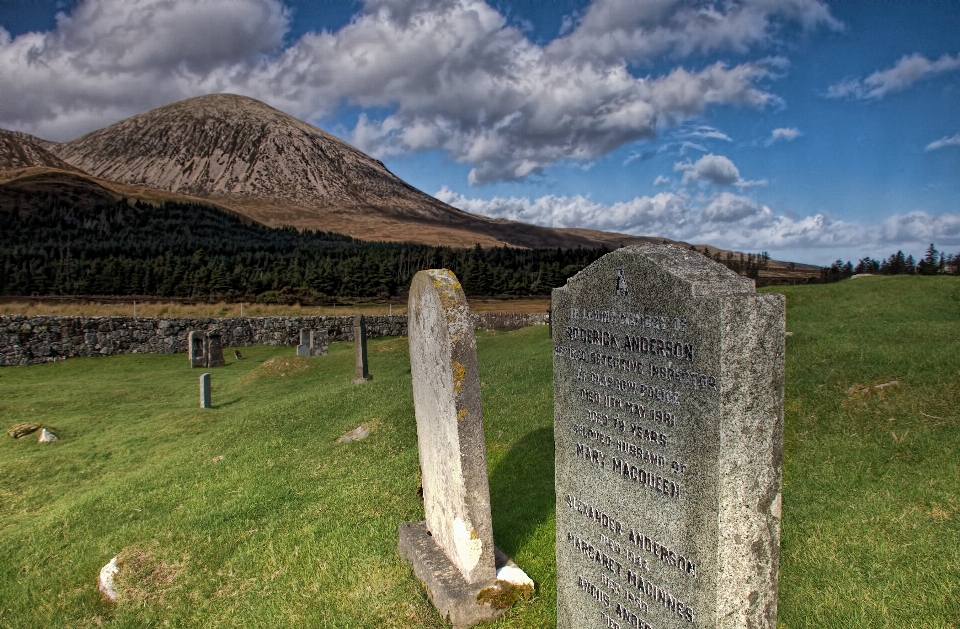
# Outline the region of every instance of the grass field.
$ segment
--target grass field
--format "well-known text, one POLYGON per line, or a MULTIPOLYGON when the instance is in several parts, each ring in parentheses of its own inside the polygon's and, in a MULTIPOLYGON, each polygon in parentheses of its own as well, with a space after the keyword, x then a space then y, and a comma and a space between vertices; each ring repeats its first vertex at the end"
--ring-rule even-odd
MULTIPOLYGON (((370 341, 371 383, 354 386, 352 343, 333 343, 328 358, 294 358, 292 348, 244 347, 245 360, 213 370, 213 410, 198 409, 198 375, 183 355, 128 355, 0 370, 0 426, 33 420, 52 426, 63 441, 39 445, 34 438, 0 439, 0 627, 443 627, 396 547, 398 523, 423 519, 417 494, 417 454, 406 338, 370 341), (126 566, 125 602, 112 606, 100 602, 95 585, 98 569, 119 552, 126 566), (363 441, 338 444, 336 438, 363 423, 373 430, 363 441)), ((780 627, 960 627, 960 285, 955 278, 875 277, 829 285, 786 288, 788 323, 782 559, 780 577, 780 627)), ((551 345, 543 326, 514 331, 478 333, 495 539, 535 579, 539 592, 489 627, 550 627, 555 623, 551 345)))

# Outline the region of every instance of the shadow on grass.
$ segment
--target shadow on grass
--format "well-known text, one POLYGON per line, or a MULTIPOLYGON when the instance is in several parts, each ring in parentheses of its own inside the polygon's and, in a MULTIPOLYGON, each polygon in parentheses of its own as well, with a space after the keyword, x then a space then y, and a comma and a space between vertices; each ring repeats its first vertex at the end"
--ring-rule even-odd
POLYGON ((514 445, 493 471, 489 479, 493 522, 496 545, 509 556, 514 556, 542 523, 548 519, 555 509, 554 454, 554 439, 552 427, 545 427, 527 434, 514 445))
POLYGON ((212 405, 212 408, 217 409, 228 407, 236 404, 241 402, 243 399, 238 397, 224 402, 212 405))

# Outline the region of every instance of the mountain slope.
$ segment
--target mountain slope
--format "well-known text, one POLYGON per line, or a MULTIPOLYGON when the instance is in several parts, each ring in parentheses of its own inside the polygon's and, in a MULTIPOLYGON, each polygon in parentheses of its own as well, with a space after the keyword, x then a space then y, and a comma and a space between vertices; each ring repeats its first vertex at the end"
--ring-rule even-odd
POLYGON ((41 140, 27 134, 0 129, 0 170, 4 170, 31 167, 49 167, 67 171, 81 171, 47 150, 56 144, 41 140))
POLYGON ((97 203, 109 203, 125 199, 132 203, 140 201, 156 206, 166 202, 203 204, 231 214, 240 214, 229 208, 206 199, 139 186, 125 184, 91 176, 73 169, 68 171, 49 167, 34 166, 25 168, 0 169, 0 210, 19 208, 22 212, 30 213, 47 206, 50 199, 57 198, 92 209, 97 203))
POLYGON ((537 247, 614 246, 648 241, 653 239, 595 232, 571 232, 473 215, 450 206, 401 181, 382 164, 334 136, 253 99, 229 94, 216 94, 189 99, 145 112, 52 148, 59 157, 90 174, 115 181, 208 198, 264 224, 335 231, 368 240, 408 241, 429 244, 537 247))

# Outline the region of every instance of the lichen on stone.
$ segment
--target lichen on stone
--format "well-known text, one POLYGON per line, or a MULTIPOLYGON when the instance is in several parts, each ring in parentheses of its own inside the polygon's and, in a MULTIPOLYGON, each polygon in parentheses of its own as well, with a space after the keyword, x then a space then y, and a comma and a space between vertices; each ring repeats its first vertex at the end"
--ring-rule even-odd
POLYGON ((481 590, 476 597, 479 604, 488 604, 495 609, 505 609, 511 607, 522 599, 527 599, 531 597, 533 593, 533 588, 527 585, 519 585, 505 581, 497 580, 495 584, 481 590))

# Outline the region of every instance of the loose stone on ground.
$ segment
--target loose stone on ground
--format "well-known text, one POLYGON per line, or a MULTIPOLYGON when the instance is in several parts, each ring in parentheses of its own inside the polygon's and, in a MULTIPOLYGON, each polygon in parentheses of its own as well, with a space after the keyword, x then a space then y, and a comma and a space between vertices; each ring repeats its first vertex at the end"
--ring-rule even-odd
POLYGON ((114 556, 107 564, 103 566, 99 572, 98 581, 98 590, 105 601, 112 603, 117 602, 118 596, 115 584, 115 578, 119 571, 117 563, 118 557, 114 556))
POLYGON ((44 428, 42 424, 29 422, 14 425, 9 428, 7 432, 8 435, 13 438, 18 439, 44 428))
POLYGON ((39 443, 47 443, 52 442, 59 441, 59 439, 56 435, 45 428, 41 428, 38 440, 39 443))

